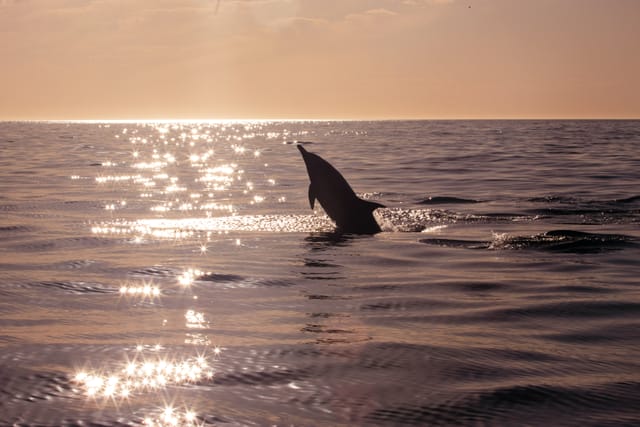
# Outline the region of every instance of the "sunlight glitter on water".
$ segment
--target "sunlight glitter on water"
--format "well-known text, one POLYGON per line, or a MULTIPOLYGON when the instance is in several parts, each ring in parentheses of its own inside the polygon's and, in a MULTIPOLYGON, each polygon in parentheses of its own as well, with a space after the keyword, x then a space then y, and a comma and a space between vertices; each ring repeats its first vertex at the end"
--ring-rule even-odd
MULTIPOLYGON (((237 212, 236 205, 229 203, 234 191, 248 196, 247 205, 261 203, 267 197, 263 194, 252 194, 261 187, 274 186, 275 180, 271 177, 262 178, 259 182, 252 182, 239 162, 244 156, 254 159, 261 156, 260 148, 247 145, 241 142, 256 138, 257 133, 264 124, 249 122, 230 128, 224 123, 175 123, 171 124, 153 123, 140 124, 133 128, 124 128, 119 136, 128 138, 130 144, 134 147, 130 154, 130 161, 121 164, 108 160, 101 163, 103 167, 129 167, 139 172, 135 174, 119 173, 102 174, 94 179, 97 183, 105 185, 132 185, 140 187, 140 199, 156 199, 149 210, 156 213, 164 213, 195 210, 210 213, 216 211, 237 212), (182 193, 189 193, 187 200, 182 197, 182 193), (164 185, 160 185, 159 181, 169 181, 164 185), (199 197, 191 196, 199 193, 199 197)), ((252 173, 264 177, 260 170, 269 166, 251 163, 252 173)), ((281 195, 276 200, 284 200, 281 195)))
POLYGON ((194 411, 187 409, 181 412, 175 409, 171 406, 167 406, 161 408, 161 412, 156 418, 148 416, 144 418, 143 423, 145 426, 156 427, 186 427, 204 425, 204 424, 198 422, 197 415, 194 411))
POLYGON ((125 296, 140 296, 148 298, 155 298, 160 296, 161 292, 160 287, 154 286, 147 284, 143 284, 145 285, 138 286, 124 285, 120 287, 119 291, 121 295, 125 296))
POLYGON ((196 382, 203 379, 211 379, 214 373, 206 358, 202 356, 178 360, 168 360, 163 358, 145 359, 139 362, 135 361, 124 363, 121 368, 111 372, 99 370, 93 371, 82 370, 76 373, 74 379, 82 388, 85 396, 95 398, 109 398, 130 399, 133 392, 150 391, 155 391, 163 389, 170 385, 181 385, 196 382))
MULTIPOLYGON (((334 223, 325 215, 235 215, 231 216, 199 218, 165 219, 142 219, 135 221, 120 221, 116 220, 102 223, 91 228, 92 234, 116 236, 129 236, 140 240, 145 237, 158 239, 181 240, 199 235, 212 238, 213 234, 221 235, 234 231, 291 232, 331 232, 334 228, 334 223)), ((202 254, 212 249, 199 244, 197 248, 202 254)), ((264 200, 258 198, 254 202, 259 203, 264 200)), ((159 208, 158 212, 166 211, 159 208)))
POLYGON ((203 329, 208 327, 209 323, 206 319, 204 313, 193 310, 188 310, 185 314, 185 318, 186 322, 185 326, 190 329, 203 329))
MULTIPOLYGON (((119 136, 131 144, 131 150, 125 152, 125 160, 106 160, 101 163, 103 173, 94 178, 99 188, 116 193, 133 195, 134 199, 111 198, 103 202, 112 218, 91 224, 91 231, 94 235, 130 238, 129 243, 148 244, 151 239, 193 242, 195 252, 204 255, 219 250, 219 244, 211 239, 235 231, 265 231, 306 232, 333 230, 333 225, 327 217, 311 215, 275 215, 251 214, 253 206, 286 201, 286 196, 277 193, 276 178, 268 172, 264 147, 253 145, 263 125, 249 122, 241 126, 221 124, 147 124, 124 128, 119 136), (249 209, 249 214, 237 215, 249 209), (200 212, 198 216, 190 217, 195 212, 200 212)), ((196 306, 188 306, 183 310, 184 344, 209 348, 208 356, 183 354, 173 359, 156 352, 165 352, 163 347, 137 346, 135 355, 122 361, 118 366, 103 360, 104 366, 77 372, 74 379, 84 397, 104 403, 134 402, 140 394, 167 394, 172 386, 186 387, 212 378, 215 373, 208 358, 219 359, 221 348, 213 345, 207 333, 211 325, 207 314, 196 306), (144 354, 148 349, 156 354, 144 354)), ((196 413, 187 404, 184 408, 169 405, 147 412, 143 424, 149 426, 200 425, 196 413)), ((127 283, 119 287, 121 299, 132 302, 157 300, 163 297, 163 288, 151 283, 127 283)), ((186 268, 175 276, 173 287, 181 288, 191 304, 198 300, 191 290, 196 282, 210 273, 196 268, 186 268)), ((227 238, 226 244, 242 247, 243 241, 237 235, 227 238)), ((290 133, 270 132, 266 139, 286 138, 290 133)), ((166 326, 169 319, 163 319, 162 326, 166 326)))
POLYGON ((178 278, 178 282, 181 286, 186 287, 190 287, 196 279, 212 273, 209 272, 205 272, 198 269, 190 268, 184 271, 178 278))
MULTIPOLYGON (((102 361, 103 366, 95 368, 84 368, 77 371, 71 378, 78 388, 75 392, 82 393, 87 400, 96 401, 102 406, 111 405, 118 407, 124 403, 133 404, 139 400, 141 395, 156 394, 164 396, 170 388, 183 387, 211 380, 214 376, 213 362, 219 360, 222 350, 219 346, 212 346, 209 337, 195 331, 208 329, 210 323, 203 312, 193 308, 185 311, 185 344, 208 347, 208 350, 198 351, 190 356, 181 352, 174 357, 167 355, 165 346, 159 344, 149 345, 138 344, 134 348, 133 354, 126 356, 116 365, 107 360, 102 361)), ((176 406, 172 403, 159 408, 142 410, 144 418, 142 424, 148 426, 181 426, 188 427, 205 425, 189 402, 181 406, 176 406)), ((152 300, 161 296, 161 288, 151 283, 144 282, 140 285, 125 283, 119 288, 120 295, 126 298, 140 298, 152 300)), ((191 287, 195 280, 211 273, 195 268, 185 268, 176 278, 179 285, 184 288, 191 287)), ((98 361, 94 360, 89 363, 94 364, 98 361)))
POLYGON ((104 171, 108 167, 108 173, 102 173, 94 179, 108 191, 121 191, 123 186, 129 194, 137 194, 137 200, 105 201, 105 207, 111 214, 123 216, 92 224, 91 231, 95 235, 129 237, 131 243, 140 244, 155 240, 184 241, 196 237, 200 240, 194 250, 202 255, 211 253, 215 246, 211 241, 212 234, 222 235, 233 231, 302 232, 324 232, 333 230, 333 223, 325 215, 268 215, 250 214, 257 209, 271 209, 271 205, 287 203, 287 198, 276 185, 276 177, 268 172, 268 163, 260 161, 270 151, 260 144, 263 139, 286 139, 297 135, 289 130, 263 132, 268 123, 258 122, 226 123, 140 123, 120 130, 118 137, 129 142, 132 150, 124 152, 125 158, 114 161, 107 159, 101 163, 104 171), (143 209, 147 209, 151 218, 144 218, 143 209), (183 217, 196 212, 201 214, 194 217, 183 217))

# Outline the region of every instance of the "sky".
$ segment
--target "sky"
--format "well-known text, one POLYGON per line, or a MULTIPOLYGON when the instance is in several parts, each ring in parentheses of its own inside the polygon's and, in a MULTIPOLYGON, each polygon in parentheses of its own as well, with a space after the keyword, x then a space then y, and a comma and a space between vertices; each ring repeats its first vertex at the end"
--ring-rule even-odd
POLYGON ((201 119, 387 119, 640 118, 640 0, 132 0, 0 0, 0 120, 201 119))

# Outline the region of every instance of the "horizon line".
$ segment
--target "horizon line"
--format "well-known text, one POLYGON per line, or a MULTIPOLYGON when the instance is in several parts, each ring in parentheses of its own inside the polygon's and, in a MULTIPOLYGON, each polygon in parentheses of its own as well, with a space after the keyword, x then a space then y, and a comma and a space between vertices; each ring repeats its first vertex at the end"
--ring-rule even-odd
POLYGON ((640 120, 640 116, 636 117, 468 117, 412 118, 341 118, 129 118, 107 119, 18 119, 9 119, 0 118, 0 123, 15 122, 58 123, 179 123, 232 123, 255 122, 362 122, 399 121, 535 121, 539 120, 550 121, 597 121, 601 120, 622 121, 629 121, 640 120))

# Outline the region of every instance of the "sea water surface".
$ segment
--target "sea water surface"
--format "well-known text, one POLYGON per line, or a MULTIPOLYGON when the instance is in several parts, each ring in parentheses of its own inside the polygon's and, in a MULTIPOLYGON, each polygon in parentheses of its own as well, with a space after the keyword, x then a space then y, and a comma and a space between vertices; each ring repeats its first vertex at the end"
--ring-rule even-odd
POLYGON ((0 425, 50 426, 341 425, 475 425, 640 426, 640 121, 466 121, 296 122, 222 122, 0 123, 0 425), (308 176, 297 148, 298 143, 334 164, 361 197, 387 205, 375 214, 384 231, 373 236, 338 235, 318 204, 314 213, 307 199, 308 176))

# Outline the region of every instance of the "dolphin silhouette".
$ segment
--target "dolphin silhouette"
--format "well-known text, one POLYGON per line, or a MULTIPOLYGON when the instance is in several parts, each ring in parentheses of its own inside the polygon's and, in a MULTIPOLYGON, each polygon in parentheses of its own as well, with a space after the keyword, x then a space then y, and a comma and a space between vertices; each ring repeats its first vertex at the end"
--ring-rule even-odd
POLYGON ((335 222, 339 232, 359 234, 373 234, 382 231, 372 214, 375 209, 385 207, 384 205, 374 202, 364 200, 359 198, 342 175, 329 163, 316 154, 308 152, 302 145, 297 145, 301 153, 306 166, 310 181, 308 196, 311 209, 313 209, 316 198, 327 214, 335 222))

